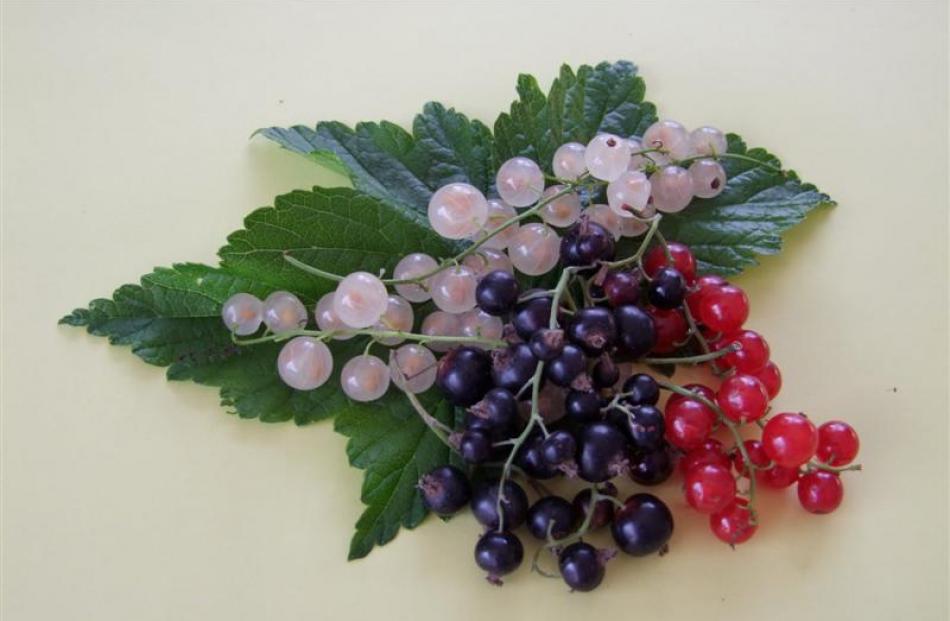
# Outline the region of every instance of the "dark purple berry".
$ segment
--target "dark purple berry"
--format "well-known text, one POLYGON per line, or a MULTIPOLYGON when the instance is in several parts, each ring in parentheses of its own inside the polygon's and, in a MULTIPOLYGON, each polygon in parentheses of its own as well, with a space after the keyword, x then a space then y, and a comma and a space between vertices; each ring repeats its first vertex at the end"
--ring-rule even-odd
POLYGON ((508 272, 503 270, 495 270, 485 275, 479 282, 476 288, 476 301, 479 308, 486 313, 497 316, 504 315, 511 311, 517 301, 520 291, 520 287, 516 278, 508 272))
POLYGON ((540 297, 531 299, 517 306, 512 322, 517 334, 523 341, 528 342, 534 333, 543 328, 548 328, 550 321, 552 297, 540 297))
POLYGON ((537 368, 538 361, 527 344, 523 343, 516 343, 503 350, 493 350, 492 355, 492 378, 496 386, 503 388, 517 394, 525 384, 531 380, 537 368))
POLYGON ((544 438, 541 434, 533 434, 528 437, 519 449, 514 462, 529 476, 536 479, 550 479, 560 474, 560 470, 546 461, 543 456, 542 446, 544 438))
POLYGON ((672 309, 681 306, 686 292, 686 285, 682 274, 676 269, 672 267, 663 267, 655 273, 648 286, 648 299, 654 306, 664 309, 672 309))
POLYGON ((665 503, 652 494, 640 493, 629 497, 622 508, 615 513, 611 529, 614 540, 623 551, 634 556, 644 556, 659 552, 665 548, 673 532, 673 516, 665 503))
POLYGON ((561 241, 560 256, 562 263, 567 266, 585 266, 590 265, 600 260, 608 260, 613 257, 615 245, 613 236, 602 226, 584 217, 580 222, 567 231, 561 241))
POLYGON ((591 545, 584 542, 576 542, 563 549, 559 555, 559 569, 562 577, 567 585, 574 591, 588 592, 600 585, 604 577, 606 560, 613 554, 603 554, 591 545))
POLYGON ((634 407, 626 419, 626 427, 635 448, 648 451, 657 449, 663 442, 665 431, 665 423, 663 414, 658 408, 648 405, 634 407))
POLYGON ((547 496, 540 499, 529 509, 527 521, 527 528, 535 538, 546 540, 550 528, 550 534, 553 539, 562 539, 571 533, 577 517, 574 508, 570 502, 558 496, 547 496))
POLYGON ((583 480, 598 483, 603 482, 626 471, 628 467, 628 443, 623 433, 609 423, 598 422, 589 424, 582 428, 579 439, 578 464, 578 474, 583 480))
POLYGON ((639 270, 623 270, 608 273, 605 278, 603 284, 604 293, 607 298, 609 304, 613 307, 617 307, 630 304, 636 304, 640 299, 641 287, 640 289, 641 277, 639 270))
POLYGON ((509 531, 498 532, 490 531, 483 534, 479 539, 476 545, 474 554, 476 563, 480 568, 488 573, 487 579, 491 584, 502 585, 501 577, 517 569, 523 560, 524 548, 518 537, 509 531))
POLYGON ((642 485, 653 486, 665 482, 673 472, 674 464, 669 452, 665 446, 651 451, 636 453, 631 460, 629 475, 634 481, 642 485))
POLYGON ((533 334, 529 342, 530 347, 532 352, 537 359, 542 361, 547 362, 557 357, 563 351, 564 343, 564 331, 555 329, 540 329, 533 334))
POLYGON ((585 391, 571 390, 565 399, 565 413, 568 418, 579 423, 586 423, 595 421, 601 419, 601 399, 596 393, 589 391, 585 391))
POLYGON ((566 344, 558 357, 547 363, 545 371, 546 376, 550 381, 559 386, 565 387, 570 386, 571 382, 580 374, 586 370, 587 362, 583 350, 578 346, 571 344, 566 344))
POLYGON ((618 343, 626 353, 636 358, 644 356, 653 348, 656 342, 656 331, 653 320, 645 311, 635 305, 625 305, 617 307, 614 311, 614 316, 618 331, 618 343))
POLYGON ((468 347, 460 347, 449 351, 443 356, 438 364, 436 384, 450 403, 454 405, 466 407, 474 404, 480 400, 491 387, 491 360, 488 354, 480 349, 468 347))
POLYGON ((482 400, 472 406, 466 419, 466 428, 487 430, 496 438, 506 435, 511 428, 518 414, 518 405, 513 393, 503 388, 493 388, 486 393, 482 400))
MULTIPOLYGON (((591 517, 589 524, 589 530, 593 531, 602 528, 611 522, 614 516, 615 506, 611 500, 605 499, 599 499, 593 506, 594 513, 591 517)), ((573 498, 573 505, 581 521, 585 519, 591 507, 591 494, 589 489, 583 489, 573 498)), ((616 497, 617 493, 616 487, 612 484, 608 482, 597 491, 601 494, 616 497)))
POLYGON ((611 388, 619 381, 620 375, 620 369, 609 355, 605 354, 598 359, 591 372, 591 377, 594 387, 598 389, 611 388))
POLYGON ((551 466, 558 466, 566 463, 574 459, 577 447, 575 439, 569 432, 562 430, 552 432, 546 439, 545 437, 541 444, 541 454, 544 461, 551 466))
POLYGON ((624 398, 625 403, 632 406, 647 405, 654 405, 658 402, 660 394, 660 388, 654 378, 647 374, 641 373, 636 373, 625 380, 622 386, 622 392, 626 395, 624 398))
POLYGON ((469 502, 471 495, 471 487, 465 474, 457 468, 449 465, 444 465, 436 468, 421 477, 417 485, 422 495, 423 504, 430 510, 441 515, 449 515, 456 512, 469 502))
POLYGON ((572 317, 567 333, 570 340, 575 344, 579 346, 590 356, 597 356, 614 345, 617 338, 617 327, 612 314, 610 310, 600 307, 589 307, 580 310, 572 317))
POLYGON ((464 461, 470 464, 480 464, 489 460, 493 451, 493 444, 491 435, 488 432, 479 430, 469 430, 461 434, 458 447, 459 453, 464 461))
MULTIPOLYGON (((475 487, 471 499, 471 510, 476 520, 490 530, 499 528, 498 520, 497 505, 499 482, 496 480, 483 482, 475 487)), ((504 529, 515 529, 525 522, 528 506, 528 499, 523 489, 516 483, 510 480, 506 480, 503 489, 504 499, 501 504, 504 529)))

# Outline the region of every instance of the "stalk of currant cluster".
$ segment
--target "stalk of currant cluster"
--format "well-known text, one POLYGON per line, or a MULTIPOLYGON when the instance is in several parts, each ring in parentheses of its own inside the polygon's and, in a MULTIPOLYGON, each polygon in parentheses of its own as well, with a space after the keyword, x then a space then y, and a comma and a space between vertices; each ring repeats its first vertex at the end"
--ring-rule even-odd
POLYGON ((697 277, 695 259, 687 246, 666 240, 658 227, 664 214, 682 211, 696 198, 715 198, 727 185, 721 158, 744 159, 774 170, 771 164, 728 152, 724 134, 707 126, 689 132, 673 120, 654 123, 639 138, 600 133, 587 144, 567 143, 556 149, 547 178, 538 163, 520 156, 502 163, 495 178, 498 197, 489 199, 468 183, 449 183, 433 193, 427 211, 432 229, 447 239, 472 241, 460 254, 439 260, 419 252, 401 258, 390 277, 362 272, 336 275, 286 254, 285 261, 309 274, 338 283, 314 308, 315 331, 303 303, 289 292, 275 292, 263 301, 241 292, 224 303, 222 317, 239 345, 286 341, 277 358, 278 375, 295 390, 313 390, 332 375, 333 359, 326 341, 367 337, 365 352, 347 361, 340 373, 341 390, 357 402, 379 399, 392 383, 404 392, 423 422, 469 466, 467 471, 445 464, 424 475, 417 484, 425 506, 446 516, 468 505, 485 530, 475 546, 475 561, 495 584, 523 563, 524 547, 515 531, 523 524, 541 543, 531 564, 539 574, 563 579, 573 590, 588 591, 600 585, 613 550, 599 550, 584 540, 591 531, 608 526, 619 549, 632 557, 666 553, 673 530, 673 514, 658 496, 641 492, 620 501, 615 483, 623 476, 642 486, 655 486, 681 471, 687 503, 708 517, 714 535, 733 546, 748 540, 757 529, 756 487, 782 488, 797 483, 801 505, 813 514, 833 511, 843 499, 839 473, 850 468, 858 448, 857 434, 845 422, 833 421, 816 428, 804 414, 782 413, 766 418, 782 381, 763 336, 744 327, 750 309, 743 290, 715 275, 697 277), (644 372, 624 372, 631 365, 704 365, 721 381, 717 390, 699 384, 683 386, 644 372), (434 386, 467 416, 457 430, 428 413, 416 396, 434 386), (558 477, 578 478, 589 484, 570 501, 550 492, 541 481, 558 477), (561 268, 555 288, 522 291, 515 270, 531 278, 561 268), (625 257, 614 256, 620 237, 640 238, 637 250, 625 257), (423 318, 417 333, 414 305, 432 300, 438 309, 423 318), (558 575, 540 567, 543 551, 557 558, 558 575), (745 439, 749 422, 761 426, 761 439, 745 439), (528 483, 540 497, 532 504, 516 477, 528 483), (387 362, 369 353, 374 346, 391 348, 387 362), (728 449, 716 436, 721 428, 733 445, 728 449), (661 390, 671 393, 661 411, 661 390))

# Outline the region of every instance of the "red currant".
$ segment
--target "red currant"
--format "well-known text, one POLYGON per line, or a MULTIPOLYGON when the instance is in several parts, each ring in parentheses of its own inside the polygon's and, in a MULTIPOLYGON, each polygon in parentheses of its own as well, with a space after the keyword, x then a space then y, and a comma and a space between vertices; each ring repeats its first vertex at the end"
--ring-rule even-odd
POLYGON ((773 362, 769 361, 764 368, 752 375, 758 378, 764 385, 768 393, 770 400, 774 400, 781 390, 782 382, 782 378, 779 367, 773 362))
MULTIPOLYGON (((682 274, 687 284, 692 284, 696 278, 696 264, 694 256, 686 245, 675 242, 668 242, 667 247, 672 258, 672 266, 682 274)), ((651 278, 662 268, 670 265, 662 246, 657 244, 645 255, 643 264, 646 274, 651 278)))
POLYGON ((797 490, 800 503, 807 511, 817 514, 823 514, 832 512, 841 504, 844 493, 844 487, 837 473, 819 470, 803 475, 799 481, 797 490))
POLYGON ((770 350, 766 340, 757 332, 750 330, 744 330, 725 336, 711 345, 716 350, 723 349, 735 343, 741 347, 738 351, 728 353, 716 361, 716 365, 724 369, 735 369, 738 373, 754 374, 764 369, 769 360, 770 350))
POLYGON ((818 443, 818 432, 814 425, 808 418, 801 414, 791 413, 781 413, 769 419, 762 432, 762 443, 765 452, 776 465, 788 468, 796 468, 810 460, 815 453, 818 443))
MULTIPOLYGON (((746 440, 743 444, 752 463, 756 468, 755 474, 757 482, 774 489, 784 489, 798 480, 800 471, 796 468, 786 468, 772 464, 761 442, 757 440, 746 440)), ((733 462, 736 469, 741 475, 748 477, 749 473, 747 472, 741 452, 737 450, 733 456, 733 462)))
POLYGON ((713 438, 707 438, 697 447, 687 452, 681 459, 679 463, 681 471, 684 475, 694 468, 705 465, 710 464, 718 465, 728 469, 731 464, 729 456, 727 455, 721 442, 713 438))
MULTIPOLYGON (((696 393, 700 396, 711 402, 715 403, 715 391, 705 385, 693 383, 684 385, 683 388, 692 392, 696 393)), ((672 404, 680 400, 688 398, 678 393, 674 393, 667 399, 667 407, 672 404)))
POLYGON ((783 489, 788 487, 799 480, 800 472, 798 468, 786 468, 778 465, 774 465, 767 469, 757 471, 757 480, 764 485, 773 489, 783 489))
POLYGON ((741 288, 727 284, 712 290, 701 296, 698 305, 698 319, 712 331, 726 334, 736 331, 743 325, 749 314, 749 301, 745 293, 741 288))
POLYGON ((653 320, 656 333, 656 342, 652 351, 659 354, 670 353, 676 350, 686 339, 688 332, 688 325, 682 311, 677 309, 660 309, 650 306, 646 310, 653 320))
POLYGON ((687 451, 699 447, 712 431, 716 417, 714 412, 706 405, 693 399, 682 399, 670 405, 668 403, 665 412, 665 433, 667 441, 674 446, 687 451))
POLYGON ((716 537, 727 544, 736 545, 749 540, 757 530, 757 525, 752 522, 752 515, 746 499, 737 497, 734 501, 718 512, 710 515, 710 528, 716 537))
MULTIPOLYGON (((765 453, 761 442, 757 440, 744 440, 743 445, 753 466, 760 470, 768 467, 771 462, 765 453)), ((733 455, 733 464, 737 472, 741 475, 748 476, 745 461, 742 452, 736 449, 733 455)))
POLYGON ((830 421, 818 426, 818 445, 815 456, 823 463, 837 467, 844 466, 852 462, 858 453, 859 449, 859 437, 855 430, 848 424, 842 421, 830 421))
POLYGON ((719 465, 707 464, 693 469, 686 475, 685 486, 686 501, 695 509, 700 512, 710 514, 724 509, 736 496, 736 483, 729 469, 719 465))
POLYGON ((764 416, 768 407, 768 394, 763 383, 751 375, 739 374, 728 378, 722 383, 717 393, 716 400, 724 415, 733 422, 739 423, 752 422, 764 416))
POLYGON ((690 311, 694 317, 698 316, 700 299, 707 293, 728 284, 726 280, 719 276, 713 275, 706 275, 698 278, 688 294, 686 300, 690 311))

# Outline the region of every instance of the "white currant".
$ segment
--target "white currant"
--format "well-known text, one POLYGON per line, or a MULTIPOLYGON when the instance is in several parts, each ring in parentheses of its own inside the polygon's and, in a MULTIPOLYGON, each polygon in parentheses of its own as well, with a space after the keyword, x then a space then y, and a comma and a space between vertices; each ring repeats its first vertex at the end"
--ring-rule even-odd
POLYGON ((615 239, 619 239, 622 233, 623 220, 627 220, 629 218, 623 218, 608 205, 604 204, 595 204, 588 207, 582 212, 582 216, 588 217, 591 221, 603 226, 606 230, 612 234, 615 239))
POLYGON ((716 155, 728 152, 728 145, 727 140, 723 132, 716 128, 707 126, 703 126, 695 129, 690 133, 689 137, 692 153, 695 155, 716 155))
POLYGON ((475 292, 478 282, 475 272, 470 268, 464 265, 446 268, 431 278, 431 292, 433 301, 439 309, 452 313, 460 313, 471 309, 476 305, 475 292))
POLYGON ((527 275, 540 275, 546 273, 555 267, 559 259, 560 238, 552 228, 540 223, 531 223, 521 227, 508 249, 509 257, 515 269, 527 275))
POLYGON ((695 195, 701 198, 712 198, 719 195, 724 190, 726 182, 726 175, 725 171, 719 162, 709 159, 701 159, 694 162, 688 170, 692 185, 692 190, 695 195))
MULTIPOLYGON (((457 336, 461 336, 461 327, 460 320, 458 315, 442 311, 434 311, 424 318, 420 330, 423 335, 444 337, 457 336)), ((458 345, 449 341, 432 341, 426 345, 432 350, 438 352, 444 352, 458 345)))
POLYGON ((307 309, 296 295, 286 291, 278 291, 269 295, 263 302, 263 320, 266 326, 274 333, 279 333, 302 328, 306 326, 308 319, 307 309))
POLYGON ((525 207, 533 204, 537 201, 544 189, 544 175, 537 163, 525 157, 518 156, 505 161, 500 167, 496 176, 496 184, 498 193, 502 200, 514 207, 525 207))
POLYGON ((373 401, 383 396, 389 387, 390 379, 390 369, 384 361, 374 355, 359 355, 350 359, 341 370, 340 381, 344 392, 353 400, 363 402, 373 401))
POLYGON ((558 227, 567 227, 575 223, 580 215, 581 205, 579 196, 574 192, 569 192, 551 200, 553 196, 565 190, 567 186, 555 185, 545 189, 541 199, 550 201, 540 209, 539 216, 550 225, 558 227))
POLYGON ((406 344, 390 353, 390 368, 392 381, 397 387, 406 392, 417 394, 424 392, 432 387, 436 379, 437 363, 434 354, 426 347, 416 344, 406 344))
POLYGON ((278 374, 287 385, 298 390, 313 390, 324 384, 332 373, 333 365, 332 355, 328 347, 322 342, 315 338, 302 336, 293 338, 283 346, 278 356, 277 363, 278 374))
POLYGON ((333 308, 335 293, 329 292, 320 298, 315 308, 315 320, 320 330, 337 332, 332 339, 336 340, 348 340, 354 336, 349 327, 340 320, 333 308))
POLYGON ((595 178, 607 181, 612 181, 621 175, 629 166, 631 154, 630 144, 627 140, 612 134, 599 134, 592 139, 585 148, 585 163, 591 175, 595 178))
POLYGON ((552 161, 552 168, 555 176, 561 179, 568 180, 575 180, 587 172, 587 166, 585 160, 585 145, 575 142, 569 142, 561 145, 555 152, 552 161))
POLYGON ((441 236, 450 239, 463 239, 472 237, 484 226, 488 215, 487 201, 482 193, 472 185, 465 183, 451 183, 438 189, 432 196, 428 205, 428 216, 431 227, 441 236))
POLYGON ((693 196, 692 179, 686 170, 678 166, 671 165, 662 168, 655 172, 650 178, 652 190, 652 204, 658 212, 673 213, 681 211, 689 204, 693 196))
POLYGON ((221 317, 226 327, 234 334, 244 336, 253 334, 259 330, 263 316, 263 304, 259 298, 247 293, 237 293, 225 301, 221 310, 221 317))
MULTIPOLYGON (((405 299, 397 295, 389 295, 386 310, 374 326, 374 329, 381 331, 392 331, 411 332, 414 322, 414 312, 411 304, 405 299)), ((399 337, 378 338, 378 342, 386 346, 393 346, 401 343, 406 339, 399 337)))
MULTIPOLYGON (((474 337, 478 337, 486 339, 500 339, 503 332, 503 321, 498 317, 486 313, 477 308, 475 308, 460 315, 459 319, 461 336, 474 337)), ((477 344, 471 344, 472 346, 484 348, 477 344)))
POLYGON ((606 190, 606 194, 609 206, 619 215, 624 218, 631 218, 642 213, 649 200, 651 192, 651 182, 642 171, 632 171, 628 170, 615 180, 609 183, 606 190))
POLYGON ((360 271, 349 274, 338 284, 333 301, 333 309, 339 319, 348 326, 354 328, 365 328, 376 323, 385 311, 388 304, 388 294, 385 287, 379 278, 367 272, 360 271))
MULTIPOLYGON (((472 237, 472 242, 478 242, 493 233, 512 218, 516 217, 517 213, 513 207, 498 199, 488 199, 488 216, 484 227, 472 237)), ((516 222, 496 233, 482 243, 481 247, 504 251, 520 225, 516 222)))
POLYGON ((644 133, 641 142, 644 149, 661 149, 673 159, 678 160, 689 157, 691 150, 690 140, 688 132, 680 123, 670 120, 660 120, 651 125, 644 133))
POLYGON ((482 247, 475 252, 467 256, 462 260, 462 264, 471 269, 479 281, 486 274, 498 270, 502 270, 513 274, 513 265, 507 254, 503 251, 482 247))
MULTIPOLYGON (((395 267, 393 275, 395 280, 409 280, 433 272, 439 267, 435 259, 425 253, 413 253, 402 258, 395 267)), ((396 292, 411 302, 418 303, 427 301, 432 297, 427 289, 415 283, 395 285, 396 292)), ((424 283, 428 284, 428 278, 424 283)))

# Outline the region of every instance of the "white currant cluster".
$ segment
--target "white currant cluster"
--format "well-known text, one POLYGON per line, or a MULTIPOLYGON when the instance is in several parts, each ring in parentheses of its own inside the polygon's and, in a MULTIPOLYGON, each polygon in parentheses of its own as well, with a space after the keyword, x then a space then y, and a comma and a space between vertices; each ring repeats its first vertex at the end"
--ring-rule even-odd
POLYGON ((313 312, 319 332, 304 335, 309 315, 301 300, 287 291, 274 292, 263 301, 247 293, 238 293, 226 301, 222 309, 223 322, 236 337, 253 335, 266 325, 266 336, 250 341, 287 340, 277 359, 278 374, 287 385, 299 390, 312 390, 324 384, 333 372, 333 359, 325 339, 345 340, 362 333, 383 346, 394 347, 411 337, 420 343, 405 344, 391 352, 389 364, 367 352, 348 361, 341 371, 341 388, 353 400, 370 401, 383 396, 392 380, 401 389, 415 394, 429 389, 435 381, 436 361, 433 351, 444 352, 458 344, 457 337, 472 345, 500 341, 505 328, 501 319, 476 308, 476 287, 483 276, 496 270, 538 276, 555 269, 560 257, 561 237, 556 229, 571 227, 583 217, 605 228, 614 238, 642 236, 658 212, 674 213, 683 210, 695 196, 709 199, 724 190, 726 174, 716 158, 728 148, 722 131, 706 126, 689 132, 677 121, 661 120, 650 126, 642 137, 622 137, 602 132, 585 145, 573 142, 559 146, 551 163, 556 179, 549 187, 541 167, 529 158, 515 157, 501 164, 496 177, 497 198, 488 199, 475 186, 457 181, 439 188, 430 199, 427 215, 432 228, 445 239, 473 241, 473 248, 443 263, 424 253, 412 253, 399 260, 389 282, 397 293, 390 293, 381 277, 359 270, 340 279, 336 289, 320 298, 313 312), (416 320, 413 305, 432 300, 437 309, 422 319, 419 335, 410 333, 416 320), (590 201, 605 186, 606 204, 590 201), (539 221, 524 222, 534 215, 539 221))

